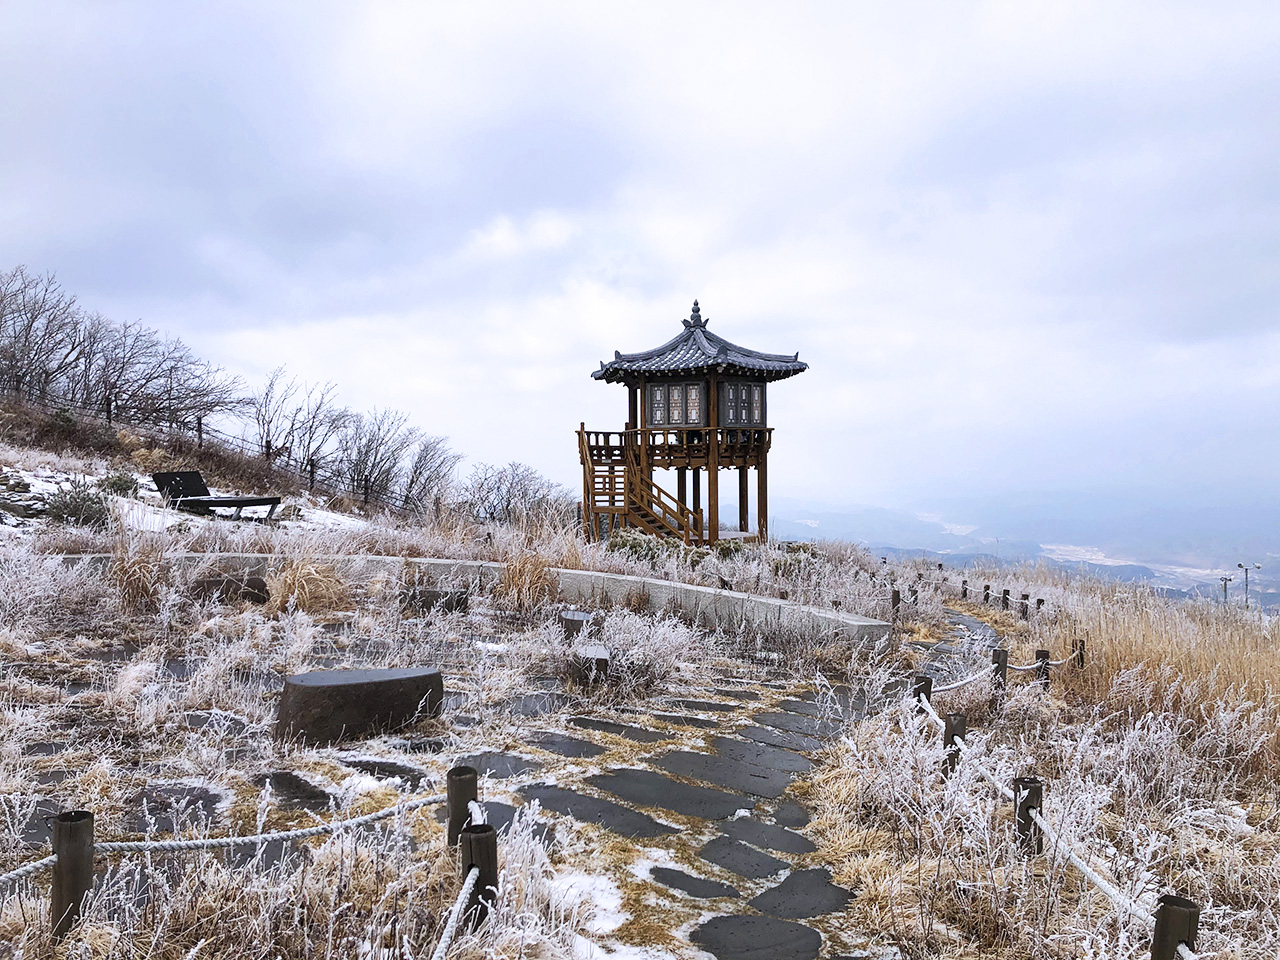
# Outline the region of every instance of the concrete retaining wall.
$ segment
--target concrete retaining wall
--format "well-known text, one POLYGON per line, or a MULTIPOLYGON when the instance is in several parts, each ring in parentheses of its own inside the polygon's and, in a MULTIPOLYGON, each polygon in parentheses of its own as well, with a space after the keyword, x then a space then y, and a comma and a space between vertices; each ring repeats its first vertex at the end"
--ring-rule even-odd
MULTIPOLYGON (((774 630, 830 636, 870 647, 888 644, 891 634, 890 625, 877 620, 763 596, 653 578, 557 568, 550 571, 557 581, 559 597, 570 604, 628 606, 662 612, 681 612, 708 628, 774 630)), ((467 581, 485 587, 500 579, 504 566, 501 562, 366 555, 338 555, 313 558, 353 571, 372 568, 398 572, 406 567, 421 570, 431 579, 449 582, 467 581)), ((199 564, 245 575, 267 576, 274 561, 284 557, 268 554, 183 554, 170 557, 171 562, 199 564)), ((64 563, 87 562, 104 569, 111 558, 106 555, 64 555, 64 563)))

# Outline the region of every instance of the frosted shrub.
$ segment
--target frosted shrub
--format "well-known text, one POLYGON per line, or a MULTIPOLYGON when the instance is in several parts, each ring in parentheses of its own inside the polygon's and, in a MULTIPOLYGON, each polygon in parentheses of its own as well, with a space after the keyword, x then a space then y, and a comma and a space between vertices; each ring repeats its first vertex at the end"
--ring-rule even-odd
POLYGON ((606 617, 600 632, 600 641, 610 652, 611 685, 627 696, 642 694, 672 680, 682 662, 696 661, 708 652, 700 633, 674 617, 666 616, 653 617, 626 611, 612 611, 606 617))

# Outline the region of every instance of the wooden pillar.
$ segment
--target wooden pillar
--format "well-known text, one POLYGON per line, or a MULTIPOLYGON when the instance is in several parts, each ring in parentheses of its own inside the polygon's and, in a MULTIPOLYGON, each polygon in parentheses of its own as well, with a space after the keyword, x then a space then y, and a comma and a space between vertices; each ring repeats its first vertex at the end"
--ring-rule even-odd
POLYGON ((634 428, 640 422, 638 409, 639 395, 639 390, 637 385, 633 383, 628 385, 628 429, 634 428))
POLYGON ((692 502, 691 506, 694 511, 701 510, 701 475, 702 471, 698 468, 693 468, 692 473, 693 488, 692 491, 692 502))
POLYGON ((687 467, 679 467, 677 470, 677 498, 682 505, 688 506, 687 491, 687 467))
POLYGON ((745 533, 749 531, 749 499, 748 476, 748 468, 744 465, 738 468, 738 475, 739 523, 739 531, 745 533))
POLYGON ((719 393, 717 372, 711 371, 709 378, 709 401, 710 429, 708 430, 707 507, 706 525, 708 542, 713 544, 718 541, 719 533, 718 469, 720 437, 720 419, 718 405, 719 393))
POLYGON ((758 532, 759 539, 763 542, 767 541, 768 533, 767 460, 767 453, 761 452, 757 469, 758 492, 757 497, 757 510, 758 532))

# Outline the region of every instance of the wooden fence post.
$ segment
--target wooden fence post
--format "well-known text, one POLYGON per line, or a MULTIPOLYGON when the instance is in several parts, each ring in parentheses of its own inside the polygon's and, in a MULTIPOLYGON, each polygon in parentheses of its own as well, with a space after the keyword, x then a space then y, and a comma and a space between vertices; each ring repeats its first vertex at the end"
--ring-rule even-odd
POLYGON ((1001 609, 1007 612, 1010 608, 1010 589, 1006 588, 1001 590, 1001 609))
POLYGON ((1074 660, 1076 668, 1083 668, 1085 664, 1085 639, 1082 635, 1077 637, 1073 637, 1072 642, 1074 660))
POLYGON ((913 584, 909 587, 910 595, 910 601, 913 606, 918 606, 919 596, 919 590, 917 585, 913 584))
POLYGON ((1048 650, 1038 649, 1035 654, 1036 668, 1036 681, 1043 689, 1047 690, 1050 682, 1050 653, 1048 650))
POLYGON ((929 674, 917 673, 912 675, 911 692, 912 700, 917 703, 917 707, 920 712, 924 712, 924 706, 918 702, 922 698, 927 701, 931 700, 933 681, 929 674))
POLYGON ((1039 826, 1031 817, 1031 811, 1039 811, 1043 804, 1043 782, 1037 777, 1016 777, 1013 782, 1015 813, 1015 828, 1019 844, 1024 853, 1038 855, 1043 852, 1043 834, 1039 826))
POLYGON ((1045 602, 1043 598, 1037 598, 1035 602, 1035 611, 1038 616, 1041 612, 1045 602))
POLYGON ((896 587, 891 589, 891 598, 892 618, 895 622, 899 617, 901 602, 901 597, 900 590, 896 587))
POLYGON ((473 824, 465 827, 460 836, 459 851, 460 874, 465 878, 472 867, 479 867, 479 875, 464 915, 469 917, 471 930, 478 928, 488 916, 489 910, 496 900, 498 876, 497 828, 488 824, 473 824))
POLYGON ((949 777, 955 770, 960 758, 960 750, 955 738, 963 739, 967 732, 967 718, 966 714, 952 713, 947 715, 945 719, 946 725, 943 736, 943 741, 945 750, 942 768, 944 777, 949 777))
POLYGON ((1176 960, 1178 946, 1184 942, 1190 951, 1195 952, 1200 912, 1199 905, 1187 899, 1166 893, 1158 899, 1155 914, 1155 928, 1152 944, 1152 960, 1176 960))
POLYGON ((1029 620, 1029 607, 1030 593, 1023 593, 1020 597, 1020 607, 1019 612, 1021 617, 1024 621, 1029 620))
POLYGON ((51 919, 53 936, 60 939, 71 930, 80 918, 83 901, 93 886, 94 814, 88 811, 68 811, 57 815, 52 824, 52 846, 57 858, 53 868, 51 896, 51 919))
POLYGON ((960 597, 963 601, 968 598, 968 580, 963 578, 961 582, 960 597))
POLYGON ((471 819, 469 803, 478 799, 477 781, 479 772, 473 767, 460 765, 448 770, 446 777, 447 820, 447 841, 450 846, 457 845, 464 829, 471 819))
POLYGON ((1008 649, 996 648, 991 651, 991 658, 993 666, 992 679, 992 689, 989 707, 993 712, 998 710, 1005 695, 1007 686, 1008 649))
POLYGON ((983 597, 982 601, 984 605, 988 604, 990 602, 991 590, 990 584, 984 584, 983 589, 983 597))

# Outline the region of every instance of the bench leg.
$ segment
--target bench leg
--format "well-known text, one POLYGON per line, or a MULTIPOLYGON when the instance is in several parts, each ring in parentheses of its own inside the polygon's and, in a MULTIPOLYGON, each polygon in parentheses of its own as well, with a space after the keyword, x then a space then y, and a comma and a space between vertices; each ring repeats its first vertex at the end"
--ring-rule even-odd
POLYGON ((279 504, 271 504, 269 507, 268 513, 266 517, 266 521, 269 522, 273 519, 274 514, 279 504))
POLYGON ((237 506, 234 511, 233 520, 237 520, 241 519, 241 515, 243 507, 237 506))

